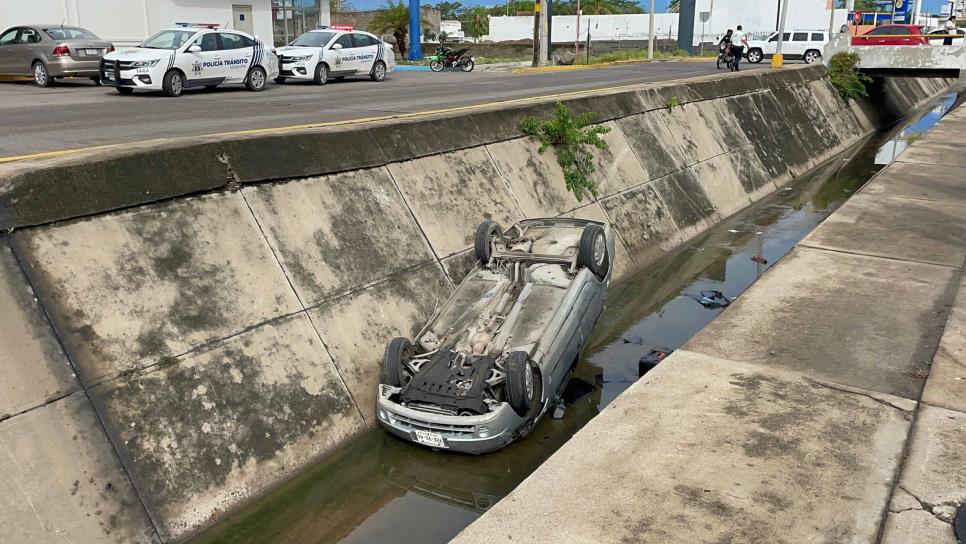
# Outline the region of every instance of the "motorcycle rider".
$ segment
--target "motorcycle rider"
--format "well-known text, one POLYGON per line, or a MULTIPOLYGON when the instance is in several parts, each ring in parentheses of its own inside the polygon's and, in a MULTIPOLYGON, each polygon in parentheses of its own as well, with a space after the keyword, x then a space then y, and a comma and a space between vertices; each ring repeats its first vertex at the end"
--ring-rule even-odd
POLYGON ((733 30, 729 28, 726 33, 719 42, 719 57, 725 59, 730 56, 731 40, 733 34, 733 30))
POLYGON ((744 50, 748 43, 748 36, 743 32, 742 25, 737 25, 735 32, 731 35, 732 55, 733 59, 732 68, 733 71, 739 71, 739 64, 742 58, 744 50))

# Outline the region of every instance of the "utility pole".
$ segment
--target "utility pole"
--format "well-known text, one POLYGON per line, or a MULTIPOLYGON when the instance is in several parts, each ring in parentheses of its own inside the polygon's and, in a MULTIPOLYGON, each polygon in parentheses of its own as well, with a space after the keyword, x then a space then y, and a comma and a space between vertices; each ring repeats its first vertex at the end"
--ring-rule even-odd
POLYGON ((654 0, 650 0, 649 5, 649 27, 648 50, 648 60, 653 60, 654 52, 654 45, 655 39, 654 35, 655 29, 655 24, 654 20, 655 16, 655 4, 654 0))
POLYGON ((282 3, 282 14, 284 33, 284 37, 286 45, 290 43, 288 27, 287 8, 286 4, 286 0, 282 0, 281 5, 282 3))
POLYGON ((546 0, 546 22, 547 26, 546 35, 546 47, 547 51, 545 58, 548 62, 552 60, 552 53, 553 49, 552 44, 552 27, 553 5, 553 0, 546 0))
POLYGON ((828 32, 828 38, 830 41, 834 32, 834 24, 835 4, 835 0, 829 0, 830 14, 828 32))
POLYGON ((575 45, 575 49, 574 53, 575 55, 574 64, 578 64, 579 49, 580 35, 580 19, 581 15, 580 4, 580 0, 577 0, 576 11, 576 28, 575 45))
POLYGON ((541 30, 540 17, 541 13, 540 6, 540 0, 534 0, 534 19, 533 42, 532 66, 535 67, 539 66, 540 58, 540 28, 541 30))
POLYGON ((409 43, 408 60, 412 61, 421 60, 423 56, 421 49, 421 19, 420 0, 409 0, 409 43))
POLYGON ((783 68, 783 57, 782 53, 783 37, 788 6, 791 0, 786 0, 782 5, 778 29, 778 32, 776 48, 776 53, 773 55, 771 64, 772 68, 783 68))
POLYGON ((549 0, 540 0, 541 5, 541 13, 539 19, 539 54, 538 65, 541 66, 545 65, 548 57, 548 28, 549 0))

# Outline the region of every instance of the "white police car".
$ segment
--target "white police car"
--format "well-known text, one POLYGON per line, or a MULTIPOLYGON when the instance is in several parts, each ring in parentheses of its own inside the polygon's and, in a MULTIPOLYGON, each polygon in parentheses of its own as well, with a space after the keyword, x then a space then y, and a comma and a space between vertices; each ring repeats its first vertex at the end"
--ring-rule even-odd
POLYGON ((221 84, 242 83, 250 90, 259 91, 265 88, 268 80, 278 76, 278 60, 271 48, 245 33, 232 30, 219 30, 216 25, 189 26, 185 25, 160 31, 133 49, 110 53, 103 58, 100 70, 102 84, 116 87, 121 94, 128 94, 136 90, 161 90, 167 96, 180 96, 185 88, 213 88, 221 84))
POLYGON ((374 81, 383 81, 395 67, 393 47, 370 33, 333 28, 321 28, 304 33, 286 46, 277 49, 280 65, 280 72, 275 81, 282 84, 286 79, 311 80, 318 84, 324 85, 330 78, 337 79, 355 75, 367 75, 374 81))

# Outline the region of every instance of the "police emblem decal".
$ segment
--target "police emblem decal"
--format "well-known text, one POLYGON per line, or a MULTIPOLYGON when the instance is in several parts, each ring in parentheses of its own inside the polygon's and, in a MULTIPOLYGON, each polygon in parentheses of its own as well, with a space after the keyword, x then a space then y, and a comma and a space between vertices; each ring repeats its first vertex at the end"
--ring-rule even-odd
POLYGON ((197 75, 202 73, 202 66, 201 62, 196 62, 192 64, 193 73, 197 75))

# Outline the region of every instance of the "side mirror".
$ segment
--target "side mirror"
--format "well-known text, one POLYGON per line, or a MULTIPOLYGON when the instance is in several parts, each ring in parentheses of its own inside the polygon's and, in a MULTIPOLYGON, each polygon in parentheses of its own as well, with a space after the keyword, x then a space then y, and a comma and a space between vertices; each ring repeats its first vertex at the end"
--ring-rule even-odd
POLYGON ((336 50, 340 50, 344 47, 340 44, 336 43, 331 46, 331 49, 336 50))
POLYGON ((187 51, 189 52, 196 53, 203 51, 202 50, 200 46, 196 44, 193 44, 188 47, 187 51))

